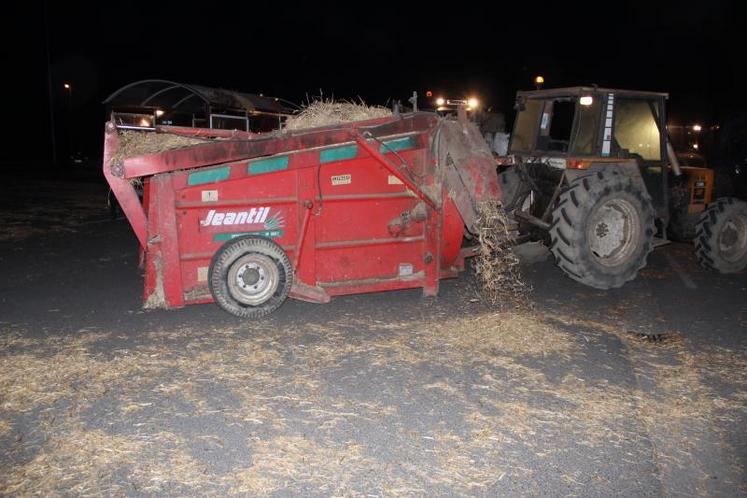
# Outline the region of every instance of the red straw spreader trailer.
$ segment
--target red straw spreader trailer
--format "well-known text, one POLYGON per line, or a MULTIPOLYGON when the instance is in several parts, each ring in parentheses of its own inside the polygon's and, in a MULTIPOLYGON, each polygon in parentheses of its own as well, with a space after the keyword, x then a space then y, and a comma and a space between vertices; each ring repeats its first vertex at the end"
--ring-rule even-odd
POLYGON ((120 131, 112 121, 105 126, 104 174, 139 241, 145 257, 145 307, 179 308, 187 304, 215 302, 231 314, 254 319, 277 309, 287 297, 325 304, 332 296, 422 287, 425 295, 436 295, 440 279, 453 277, 464 268, 464 258, 475 254, 475 248, 462 247, 464 231, 474 232, 478 206, 482 202, 498 202, 499 192, 494 159, 476 127, 465 120, 447 120, 430 113, 415 113, 272 135, 161 126, 150 132, 204 139, 195 145, 122 159, 118 150, 120 131), (145 187, 142 201, 133 186, 139 178, 145 187))

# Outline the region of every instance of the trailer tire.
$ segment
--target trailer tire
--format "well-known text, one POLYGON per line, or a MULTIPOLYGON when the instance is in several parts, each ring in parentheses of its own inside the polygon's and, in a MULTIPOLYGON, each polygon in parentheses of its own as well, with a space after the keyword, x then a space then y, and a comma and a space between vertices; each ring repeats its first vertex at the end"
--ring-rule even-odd
POLYGON ((213 256, 209 269, 209 287, 215 302, 224 310, 238 317, 256 319, 275 311, 286 300, 293 282, 293 270, 287 255, 279 245, 270 239, 254 236, 246 236, 233 239, 225 243, 213 256))
POLYGON ((697 226, 694 242, 696 258, 702 267, 722 273, 737 273, 747 268, 747 203, 728 196, 710 204, 702 214, 697 226))
POLYGON ((559 267, 571 278, 586 285, 600 289, 616 288, 635 278, 639 270, 645 266, 647 258, 653 247, 653 238, 655 231, 654 210, 647 192, 639 187, 630 176, 623 174, 615 168, 605 168, 592 174, 575 179, 561 195, 552 215, 552 222, 550 230, 551 250, 559 267))

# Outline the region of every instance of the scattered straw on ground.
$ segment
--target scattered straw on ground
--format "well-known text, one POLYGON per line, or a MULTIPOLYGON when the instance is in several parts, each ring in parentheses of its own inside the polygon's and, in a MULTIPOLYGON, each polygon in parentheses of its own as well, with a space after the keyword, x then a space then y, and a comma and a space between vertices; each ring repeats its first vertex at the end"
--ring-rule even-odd
POLYGON ((54 434, 39 453, 29 462, 11 470, 4 483, 0 483, 0 489, 6 496, 17 494, 45 496, 56 495, 62 491, 76 495, 103 495, 112 496, 125 493, 126 487, 118 481, 117 472, 124 466, 133 462, 133 456, 143 449, 144 444, 129 437, 111 435, 99 430, 85 430, 77 427, 70 430, 54 434))
POLYGON ((111 349, 112 334, 84 331, 69 337, 54 336, 30 340, 13 327, 0 350, 0 435, 11 448, 8 469, 0 481, 0 494, 186 494, 299 494, 354 495, 366 492, 383 495, 491 493, 507 482, 537 483, 536 469, 553 465, 571 493, 615 491, 627 477, 602 473, 584 476, 565 458, 571 450, 588 459, 584 446, 604 449, 604 455, 639 462, 659 461, 660 469, 697 468, 690 453, 721 428, 742 420, 747 389, 747 357, 741 352, 719 347, 693 353, 683 340, 648 344, 616 326, 559 316, 552 320, 530 311, 495 312, 478 306, 473 314, 460 317, 423 313, 388 319, 386 312, 374 316, 342 315, 328 322, 299 322, 279 329, 271 322, 197 330, 186 328, 153 331, 127 343, 128 349, 111 349), (639 382, 631 385, 607 380, 605 373, 629 361, 639 382), (623 349, 591 366, 585 353, 603 343, 617 343, 623 349), (653 459, 649 439, 664 432, 673 447, 656 446, 653 459), (227 468, 214 463, 237 453, 241 455, 227 468), (732 387, 719 395, 712 386, 715 382, 732 387), (648 379, 652 389, 640 387, 648 379))
POLYGON ((337 496, 347 494, 351 481, 359 470, 362 458, 363 448, 360 444, 354 442, 329 446, 320 444, 308 438, 297 436, 281 436, 270 439, 250 442, 249 446, 252 451, 253 464, 247 469, 238 471, 232 476, 236 483, 231 491, 238 493, 265 494, 285 488, 291 475, 296 485, 306 482, 314 484, 314 488, 322 492, 337 496))
POLYGON ((392 112, 388 109, 376 106, 369 106, 362 102, 358 103, 345 101, 337 102, 330 100, 315 100, 310 103, 298 114, 287 119, 284 130, 295 130, 319 127, 350 122, 367 120, 391 116, 392 112))
POLYGON ((520 261, 513 251, 513 238, 510 221, 501 207, 493 203, 485 202, 480 205, 478 211, 478 218, 475 224, 478 230, 478 240, 480 244, 480 250, 475 260, 475 270, 480 282, 482 293, 491 304, 506 303, 517 305, 527 305, 526 296, 532 289, 523 279, 520 272, 520 261))
POLYGON ((486 313, 475 316, 451 319, 434 324, 435 328, 429 337, 436 341, 446 343, 463 351, 480 351, 491 354, 543 356, 570 352, 577 348, 577 343, 569 333, 561 331, 547 324, 539 315, 529 312, 504 312, 502 313, 486 313))

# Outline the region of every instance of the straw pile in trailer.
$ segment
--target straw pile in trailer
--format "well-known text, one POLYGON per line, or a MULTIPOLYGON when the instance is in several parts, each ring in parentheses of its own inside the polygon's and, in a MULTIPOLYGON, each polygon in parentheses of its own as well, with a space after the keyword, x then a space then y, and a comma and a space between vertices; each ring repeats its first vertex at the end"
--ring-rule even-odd
POLYGON ((393 115, 389 109, 377 106, 369 106, 362 102, 358 103, 345 101, 337 102, 333 100, 314 100, 304 107, 300 113, 291 117, 286 121, 284 130, 295 130, 333 125, 343 123, 387 117, 393 115))
POLYGON ((492 304, 507 303, 518 305, 526 304, 526 296, 532 289, 523 279, 520 271, 519 260, 513 251, 514 240, 511 228, 511 223, 502 207, 494 203, 486 202, 480 205, 478 209, 478 219, 476 223, 478 230, 478 240, 480 244, 480 249, 474 263, 477 276, 480 283, 482 293, 492 304))
POLYGON ((128 130, 124 130, 119 133, 119 146, 112 160, 115 163, 129 157, 152 154, 194 145, 204 144, 210 140, 182 136, 173 134, 164 133, 144 132, 128 130))

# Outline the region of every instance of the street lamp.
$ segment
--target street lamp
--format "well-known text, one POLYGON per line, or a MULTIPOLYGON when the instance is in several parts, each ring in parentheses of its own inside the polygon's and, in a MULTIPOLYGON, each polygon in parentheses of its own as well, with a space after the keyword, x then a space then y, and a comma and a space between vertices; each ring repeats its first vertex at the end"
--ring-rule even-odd
POLYGON ((67 142, 68 148, 67 155, 69 159, 72 159, 75 154, 74 136, 73 135, 75 126, 73 114, 72 97, 72 85, 68 82, 64 82, 63 87, 67 95, 67 114, 66 118, 67 122, 66 132, 67 136, 67 142))
POLYGON ((696 132, 700 132, 702 129, 701 125, 697 124, 696 124, 691 128, 696 132))
POLYGON ((73 108, 72 107, 72 86, 70 83, 66 82, 62 85, 67 94, 67 104, 69 109, 73 108))

